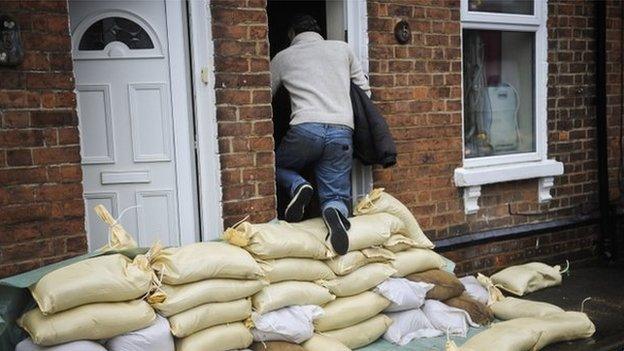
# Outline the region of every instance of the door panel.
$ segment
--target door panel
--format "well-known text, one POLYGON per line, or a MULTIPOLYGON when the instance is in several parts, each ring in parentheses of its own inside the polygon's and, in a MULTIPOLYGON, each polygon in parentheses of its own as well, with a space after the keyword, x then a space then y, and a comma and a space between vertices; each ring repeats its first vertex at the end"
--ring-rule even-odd
MULTIPOLYGON (((88 210, 86 219, 90 249, 95 249, 106 242, 107 233, 92 209, 96 204, 104 204, 116 216, 123 213, 120 223, 135 237, 141 246, 148 246, 159 240, 164 245, 180 245, 180 222, 178 198, 180 174, 176 168, 176 156, 174 140, 174 118, 192 118, 172 109, 171 79, 186 79, 186 77, 173 77, 169 67, 168 26, 182 26, 184 23, 168 23, 166 1, 70 1, 74 66, 76 78, 85 199, 88 210), (137 207, 124 212, 128 207, 137 207)), ((190 143, 190 136, 187 132, 185 143, 190 143)))

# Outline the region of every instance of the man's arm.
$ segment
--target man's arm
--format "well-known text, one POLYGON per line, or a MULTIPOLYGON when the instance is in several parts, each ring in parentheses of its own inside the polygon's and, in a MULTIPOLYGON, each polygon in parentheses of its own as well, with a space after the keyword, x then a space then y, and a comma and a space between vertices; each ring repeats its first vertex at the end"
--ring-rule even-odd
POLYGON ((281 81, 279 65, 277 58, 277 56, 276 56, 271 60, 270 64, 271 82, 271 92, 272 96, 274 96, 281 84, 281 81))
POLYGON ((352 49, 348 47, 349 58, 350 70, 350 75, 351 81, 362 89, 370 98, 371 92, 368 80, 365 75, 358 58, 355 55, 352 49))

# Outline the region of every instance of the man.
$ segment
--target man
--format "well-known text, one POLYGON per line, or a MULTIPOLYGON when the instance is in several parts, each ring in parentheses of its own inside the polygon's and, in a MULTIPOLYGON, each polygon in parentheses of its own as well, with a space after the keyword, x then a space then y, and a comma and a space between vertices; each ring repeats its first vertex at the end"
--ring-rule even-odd
POLYGON ((288 35, 291 40, 291 46, 278 53, 271 62, 272 94, 283 84, 291 98, 291 111, 290 129, 279 145, 276 153, 277 183, 290 194, 291 199, 285 211, 285 219, 290 222, 300 221, 314 193, 313 186, 298 173, 304 168, 313 165, 323 219, 328 229, 328 236, 335 251, 341 255, 347 253, 349 244, 347 232, 350 227, 349 216, 351 185, 350 178, 353 154, 353 113, 350 98, 350 82, 352 81, 370 96, 370 87, 358 61, 353 52, 345 42, 324 40, 320 33, 320 28, 315 19, 307 15, 298 15, 291 21, 288 35))

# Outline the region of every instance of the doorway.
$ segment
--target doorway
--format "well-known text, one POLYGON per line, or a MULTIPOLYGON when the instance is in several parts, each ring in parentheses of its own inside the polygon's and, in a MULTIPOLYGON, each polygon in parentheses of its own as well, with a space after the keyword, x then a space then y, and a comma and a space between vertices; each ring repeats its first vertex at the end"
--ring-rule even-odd
POLYGON ((188 244, 200 240, 193 132, 193 118, 190 91, 188 36, 185 1, 121 1, 99 0, 88 1, 72 0, 69 4, 71 24, 73 58, 80 132, 87 235, 90 251, 108 243, 108 230, 99 220, 93 210, 94 205, 103 204, 115 218, 123 214, 119 221, 136 239, 140 246, 149 246, 159 240, 164 246, 188 244))
MULTIPOLYGON (((279 52, 288 47, 290 42, 287 35, 288 25, 291 16, 295 14, 309 14, 317 20, 324 38, 332 40, 339 40, 348 42, 360 60, 364 70, 368 72, 368 64, 366 0, 330 0, 300 1, 268 0, 267 9, 269 31, 270 53, 271 59, 279 52)), ((286 91, 282 88, 274 97, 272 102, 275 145, 278 146, 281 139, 287 132, 290 118, 290 101, 286 91)), ((363 166, 355 159, 352 174, 352 198, 354 202, 369 192, 372 188, 372 171, 370 167, 363 166)), ((277 185, 278 211, 278 217, 282 218, 284 209, 288 201, 288 196, 277 185)), ((305 218, 315 217, 321 214, 317 202, 313 202, 306 211, 305 218)), ((309 169, 302 172, 306 179, 313 180, 313 170, 309 169)))

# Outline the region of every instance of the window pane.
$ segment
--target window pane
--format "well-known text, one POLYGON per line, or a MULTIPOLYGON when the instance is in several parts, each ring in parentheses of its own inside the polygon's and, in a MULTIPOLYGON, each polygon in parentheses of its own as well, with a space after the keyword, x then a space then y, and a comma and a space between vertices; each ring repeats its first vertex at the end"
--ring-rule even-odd
POLYGON ((530 15, 534 15, 534 0, 468 0, 468 7, 469 11, 489 12, 530 15))
POLYGON ((102 50, 111 42, 121 42, 127 45, 129 49, 153 49, 154 45, 149 35, 139 24, 127 19, 119 17, 109 17, 98 21, 90 26, 84 34, 80 41, 79 50, 95 51, 102 50))
POLYGON ((468 158, 530 152, 535 151, 535 90, 534 33, 522 32, 480 30, 463 30, 463 61, 465 157, 468 158))

